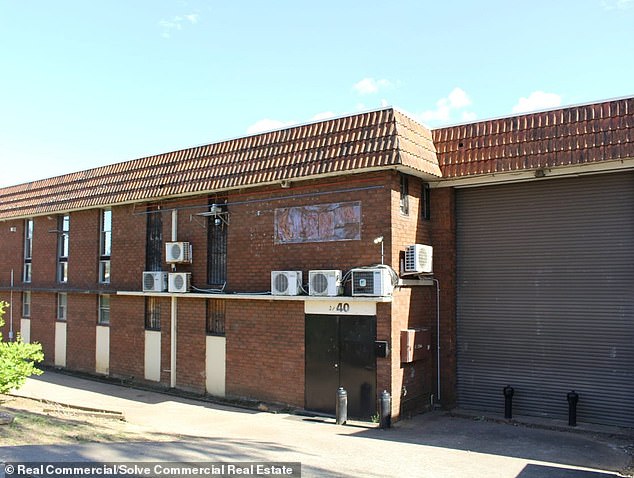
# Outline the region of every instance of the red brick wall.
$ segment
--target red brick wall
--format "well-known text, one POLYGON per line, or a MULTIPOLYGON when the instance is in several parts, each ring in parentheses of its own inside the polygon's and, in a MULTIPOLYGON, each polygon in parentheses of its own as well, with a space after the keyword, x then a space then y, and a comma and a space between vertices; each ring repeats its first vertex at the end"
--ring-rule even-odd
MULTIPOLYGON (((391 307, 391 375, 392 413, 395 418, 424 410, 429 407, 430 397, 435 391, 435 362, 430 359, 401 364, 401 331, 411 328, 429 328, 433 330, 435 319, 435 296, 433 286, 414 286, 395 290, 391 307)), ((422 218, 422 201, 423 181, 408 175, 409 207, 409 214, 402 214, 400 206, 400 174, 394 173, 391 179, 392 190, 391 201, 392 228, 390 236, 385 238, 386 260, 399 273, 406 246, 413 244, 425 244, 434 246, 431 234, 431 222, 422 218)), ((434 259, 437 252, 434 248, 434 259)))
MULTIPOLYGON (((434 273, 441 280, 442 340, 443 399, 451 403, 455 382, 455 249, 452 189, 432 190, 432 220, 421 219, 420 204, 422 181, 409 177, 409 216, 399 213, 400 175, 389 171, 297 183, 287 190, 277 186, 229 193, 228 278, 227 290, 245 292, 270 290, 270 270, 303 270, 305 284, 310 269, 343 269, 380 263, 381 246, 373 243, 375 236, 384 236, 385 262, 398 271, 405 247, 416 242, 434 246, 434 273), (276 244, 274 240, 275 208, 342 202, 362 201, 361 240, 295 244, 276 244)), ((35 217, 33 252, 33 288, 51 290, 34 293, 31 337, 43 343, 49 364, 54 358, 55 290, 69 290, 67 368, 95 372, 95 328, 97 320, 97 290, 141 290, 145 259, 147 217, 142 206, 113 207, 112 277, 110 286, 98 285, 99 209, 71 213, 69 284, 55 284, 57 234, 47 232, 57 227, 57 217, 35 217)), ((227 394, 304 406, 304 302, 227 300, 226 321, 227 353, 227 394)), ((377 394, 386 389, 392 393, 394 417, 428 405, 430 394, 435 393, 435 355, 428 361, 407 365, 400 364, 400 330, 415 327, 431 327, 435 345, 435 291, 433 286, 397 289, 393 303, 377 305, 377 340, 390 340, 391 354, 388 359, 377 359, 377 394)), ((144 381, 144 298, 111 295, 110 375, 144 381)), ((177 388, 201 392, 205 389, 205 299, 182 298, 178 302, 177 388)), ((177 266, 178 271, 191 272, 194 286, 207 288, 207 218, 196 215, 208 209, 208 197, 202 196, 165 203, 162 214, 164 242, 171 240, 172 207, 178 207, 178 240, 193 244, 194 264, 177 266)), ((0 249, 0 287, 9 286, 5 269, 13 268, 21 282, 24 227, 22 220, 0 225, 0 241, 9 247, 0 249), (17 232, 7 232, 12 224, 17 232)), ((170 384, 170 298, 162 300, 162 385, 170 384)), ((13 302, 19 304, 19 293, 13 302)))
MULTIPOLYGON (((145 332, 144 319, 145 301, 144 297, 121 296, 111 297, 110 340, 110 374, 114 376, 127 379, 144 380, 144 360, 145 332)), ((169 315, 169 307, 163 315, 169 315)))
MULTIPOLYGON (((67 322, 67 349, 66 364, 67 368, 91 373, 95 373, 96 333, 96 329, 98 313, 98 297, 94 294, 82 294, 68 293, 68 299, 67 322)), ((70 262, 70 252, 69 254, 69 264, 70 262)))
POLYGON ((227 395, 253 398, 304 407, 304 303, 298 301, 234 300, 227 301, 226 316, 227 359, 226 368, 227 379, 226 386, 227 395))
POLYGON ((142 290, 142 273, 145 268, 145 262, 147 218, 142 208, 135 209, 132 205, 112 208, 112 240, 111 263, 111 288, 118 290, 142 290))
POLYGON ((68 272, 68 283, 70 287, 91 290, 97 289, 98 276, 99 238, 101 209, 94 209, 92 210, 73 212, 70 216, 70 226, 68 272))
POLYGON ((177 336, 177 368, 176 379, 178 388, 204 394, 205 389, 206 323, 206 300, 179 298, 178 303, 177 336))
MULTIPOLYGON (((44 365, 54 365, 55 342, 56 294, 37 292, 32 292, 31 303, 30 341, 41 343, 44 354, 44 365)), ((14 293, 14 324, 19 321, 22 316, 21 303, 21 293, 14 293)))
POLYGON ((455 407, 456 395, 456 241, 455 206, 455 190, 451 188, 439 188, 431 190, 432 218, 434 248, 434 271, 440 285, 440 333, 441 337, 440 346, 441 396, 442 403, 445 408, 455 407))

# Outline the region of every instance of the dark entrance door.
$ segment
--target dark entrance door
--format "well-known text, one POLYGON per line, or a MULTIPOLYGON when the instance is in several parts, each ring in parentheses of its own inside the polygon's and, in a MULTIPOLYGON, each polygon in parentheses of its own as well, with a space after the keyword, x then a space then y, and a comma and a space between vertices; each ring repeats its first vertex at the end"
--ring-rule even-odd
POLYGON ((348 414, 349 418, 368 419, 376 412, 376 361, 375 356, 376 316, 352 316, 307 314, 305 320, 305 405, 306 409, 331 414, 335 414, 336 392, 341 385, 348 392, 348 414))

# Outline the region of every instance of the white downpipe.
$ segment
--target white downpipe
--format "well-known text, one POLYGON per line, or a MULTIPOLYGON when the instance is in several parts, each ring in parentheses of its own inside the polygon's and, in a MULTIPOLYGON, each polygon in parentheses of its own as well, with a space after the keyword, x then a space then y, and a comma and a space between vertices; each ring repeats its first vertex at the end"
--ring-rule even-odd
MULTIPOLYGON (((176 388, 176 378, 177 362, 176 358, 177 350, 176 351, 177 343, 177 307, 178 299, 174 296, 171 297, 171 317, 170 322, 171 326, 170 337, 171 341, 170 352, 170 388, 176 388)), ((178 240, 178 210, 172 210, 172 235, 171 240, 175 242, 178 240)))

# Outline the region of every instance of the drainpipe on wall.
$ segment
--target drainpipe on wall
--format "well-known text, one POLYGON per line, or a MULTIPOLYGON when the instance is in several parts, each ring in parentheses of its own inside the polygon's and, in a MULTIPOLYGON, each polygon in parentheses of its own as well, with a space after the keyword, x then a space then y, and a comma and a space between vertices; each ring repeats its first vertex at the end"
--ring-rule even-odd
POLYGON ((441 386, 440 363, 440 288, 438 279, 432 279, 436 286, 436 312, 437 352, 437 402, 440 403, 441 397, 441 386))
MULTIPOLYGON (((177 329, 177 297, 173 295, 171 299, 171 313, 170 322, 171 326, 170 337, 171 341, 170 352, 170 388, 176 388, 176 369, 177 363, 176 359, 177 329)), ((172 233, 171 240, 175 243, 178 239, 178 210, 172 210, 172 233)))

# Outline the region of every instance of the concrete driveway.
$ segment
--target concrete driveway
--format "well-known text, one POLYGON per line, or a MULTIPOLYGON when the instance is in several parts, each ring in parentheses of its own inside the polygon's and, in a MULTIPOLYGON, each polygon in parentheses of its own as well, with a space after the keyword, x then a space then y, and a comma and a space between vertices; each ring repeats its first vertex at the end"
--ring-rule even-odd
POLYGON ((127 421, 151 431, 181 435, 172 441, 131 443, 0 447, 0 461, 82 461, 239 462, 250 461, 302 462, 302 476, 381 477, 445 477, 592 478, 613 477, 630 465, 631 436, 610 435, 611 429, 565 431, 505 423, 479 418, 452 416, 443 412, 431 413, 400 422, 388 430, 377 429, 372 424, 360 423, 337 427, 331 419, 240 409, 148 391, 129 388, 48 371, 41 377, 30 379, 18 394, 86 407, 123 412, 127 421))

